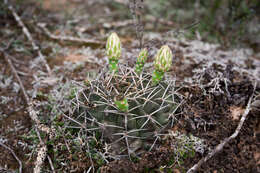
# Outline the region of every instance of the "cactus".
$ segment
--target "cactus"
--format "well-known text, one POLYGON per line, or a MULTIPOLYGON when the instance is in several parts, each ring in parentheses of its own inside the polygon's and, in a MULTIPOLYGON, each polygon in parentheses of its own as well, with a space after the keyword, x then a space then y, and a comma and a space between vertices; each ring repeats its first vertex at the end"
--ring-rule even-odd
POLYGON ((116 33, 112 33, 108 38, 107 40, 106 47, 106 53, 109 59, 109 67, 111 72, 117 72, 118 68, 117 66, 119 59, 121 55, 121 43, 119 38, 117 34, 116 33))
POLYGON ((153 73, 153 80, 154 84, 158 84, 158 82, 162 80, 165 72, 169 70, 172 64, 172 53, 170 49, 167 45, 165 45, 161 47, 159 51, 158 51, 154 61, 154 65, 155 69, 153 73))
POLYGON ((122 99, 117 101, 118 100, 115 100, 115 104, 120 111, 127 112, 128 110, 129 105, 127 99, 125 98, 122 99))
MULTIPOLYGON (((50 121, 54 127, 58 129, 55 137, 60 151, 56 152, 57 156, 61 153, 67 153, 75 157, 80 154, 88 160, 92 160, 94 164, 102 165, 111 161, 117 159, 127 156, 130 158, 138 158, 138 156, 146 151, 150 151, 160 145, 168 134, 167 130, 171 128, 177 119, 176 114, 180 114, 180 107, 183 97, 177 92, 177 88, 174 80, 162 80, 165 72, 169 70, 171 63, 172 54, 168 46, 163 46, 158 53, 154 65, 155 69, 153 75, 142 69, 147 58, 147 50, 143 49, 139 55, 136 66, 134 69, 118 63, 121 53, 120 41, 117 35, 113 32, 108 39, 107 46, 107 55, 109 59, 109 68, 105 67, 98 75, 94 80, 87 78, 81 81, 68 81, 54 88, 49 97, 48 109, 51 109, 51 117, 50 121), (61 135, 64 143, 60 142, 61 135), (154 85, 155 81, 157 85, 154 85)), ((196 145, 201 148, 201 144, 194 140, 175 140, 179 135, 174 135, 173 145, 183 145, 183 147, 173 148, 177 160, 181 161, 187 157, 189 153, 193 154, 196 149, 196 145)), ((61 167, 66 166, 66 164, 62 164, 61 167)), ((55 163, 60 164, 60 162, 55 163)))
POLYGON ((175 119, 175 115, 179 110, 179 106, 181 102, 182 96, 177 93, 174 81, 169 80, 165 81, 162 80, 164 72, 168 71, 171 65, 172 54, 168 46, 163 46, 158 53, 154 64, 155 70, 153 74, 143 71, 143 67, 147 58, 147 50, 144 49, 140 52, 135 69, 126 66, 118 63, 121 53, 121 46, 120 41, 116 33, 112 33, 109 37, 106 46, 106 53, 109 59, 109 68, 104 69, 95 80, 86 79, 80 83, 77 82, 72 85, 73 93, 69 98, 70 107, 62 114, 69 114, 64 116, 70 120, 67 124, 68 127, 73 127, 72 133, 78 129, 84 128, 88 136, 96 136, 111 147, 114 154, 118 156, 127 155, 131 158, 131 156, 136 156, 145 150, 150 150, 157 145, 157 141, 161 138, 160 135, 173 125, 175 119), (154 85, 155 81, 158 85, 154 85), (116 72, 116 75, 112 75, 116 72))
POLYGON ((146 48, 142 49, 138 56, 135 68, 135 70, 139 75, 143 70, 143 68, 145 63, 147 59, 148 53, 146 48))
POLYGON ((174 114, 178 111, 178 107, 180 103, 181 96, 175 92, 176 89, 173 81, 163 81, 158 85, 153 85, 152 75, 148 73, 144 72, 140 76, 133 69, 120 64, 118 67, 117 75, 112 75, 107 73, 108 69, 103 71, 98 79, 88 82, 88 86, 83 83, 79 88, 75 98, 71 102, 78 104, 78 109, 74 109, 73 116, 85 115, 84 122, 87 128, 87 131, 92 132, 92 128, 97 132, 102 134, 103 139, 112 146, 116 146, 113 150, 116 154, 120 154, 124 153, 130 156, 137 154, 145 149, 152 149, 160 137, 158 136, 165 130, 172 125, 174 118, 174 114))

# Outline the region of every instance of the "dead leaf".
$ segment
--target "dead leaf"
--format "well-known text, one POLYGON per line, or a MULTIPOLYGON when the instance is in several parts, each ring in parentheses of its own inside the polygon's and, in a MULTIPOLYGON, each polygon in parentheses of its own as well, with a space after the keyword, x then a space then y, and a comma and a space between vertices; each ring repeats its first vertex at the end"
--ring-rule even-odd
POLYGON ((260 152, 256 152, 255 154, 254 152, 254 159, 255 159, 257 163, 255 164, 260 165, 260 152))
POLYGON ((48 84, 46 85, 52 86, 58 82, 58 78, 50 77, 48 77, 41 81, 43 84, 48 84))
POLYGON ((72 63, 81 62, 87 61, 85 60, 88 58, 82 55, 78 55, 73 54, 69 55, 65 57, 64 58, 65 61, 74 62, 72 63))
POLYGON ((181 173, 179 169, 173 169, 173 173, 181 173))
POLYGON ((241 115, 244 113, 245 109, 244 109, 240 107, 235 106, 231 106, 230 109, 231 114, 231 118, 234 120, 239 120, 241 115))

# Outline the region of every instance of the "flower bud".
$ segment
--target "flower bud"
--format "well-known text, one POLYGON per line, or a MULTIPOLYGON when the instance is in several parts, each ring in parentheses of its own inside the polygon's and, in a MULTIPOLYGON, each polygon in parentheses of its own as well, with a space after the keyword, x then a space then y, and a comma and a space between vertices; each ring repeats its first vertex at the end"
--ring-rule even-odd
POLYGON ((128 102, 126 98, 122 98, 124 99, 118 101, 116 100, 115 99, 115 104, 119 110, 124 111, 122 112, 127 112, 129 108, 129 106, 128 102))
POLYGON ((166 45, 165 45, 160 48, 160 49, 157 53, 157 54, 155 58, 154 64, 155 68, 156 71, 165 72, 169 70, 172 64, 172 53, 170 48, 166 45))
POLYGON ((148 53, 146 48, 145 48, 140 51, 142 52, 140 52, 138 57, 137 58, 136 67, 135 65, 135 70, 137 73, 141 73, 143 69, 145 63, 147 59, 148 53))
POLYGON ((146 61, 148 56, 148 53, 146 48, 145 48, 141 50, 137 59, 137 63, 144 64, 145 64, 146 61))
POLYGON ((116 33, 112 33, 108 38, 106 45, 106 53, 109 59, 110 60, 115 61, 119 60, 119 59, 121 55, 121 43, 119 38, 117 34, 116 33))

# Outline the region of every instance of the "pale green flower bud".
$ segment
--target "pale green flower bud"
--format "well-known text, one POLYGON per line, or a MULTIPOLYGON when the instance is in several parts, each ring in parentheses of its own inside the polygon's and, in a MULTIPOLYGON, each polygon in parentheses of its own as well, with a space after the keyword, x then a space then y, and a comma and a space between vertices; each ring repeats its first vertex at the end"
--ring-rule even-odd
POLYGON ((156 71, 165 72, 169 70, 172 64, 172 52, 170 48, 166 45, 165 45, 161 47, 157 54, 155 58, 154 64, 155 68, 156 71))
POLYGON ((118 61, 121 55, 121 43, 119 38, 117 34, 116 33, 112 33, 108 38, 106 45, 106 53, 109 59, 110 60, 114 61, 118 61))
POLYGON ((146 48, 144 48, 144 50, 143 48, 139 54, 138 58, 137 59, 135 70, 138 74, 139 73, 143 70, 143 68, 148 56, 148 52, 146 48))
POLYGON ((144 64, 146 62, 148 55, 147 49, 145 47, 144 50, 143 48, 139 54, 139 55, 137 59, 137 63, 144 64))
POLYGON ((126 98, 122 98, 124 99, 118 101, 116 100, 115 99, 115 103, 118 109, 124 112, 127 112, 129 108, 129 106, 128 102, 126 98))

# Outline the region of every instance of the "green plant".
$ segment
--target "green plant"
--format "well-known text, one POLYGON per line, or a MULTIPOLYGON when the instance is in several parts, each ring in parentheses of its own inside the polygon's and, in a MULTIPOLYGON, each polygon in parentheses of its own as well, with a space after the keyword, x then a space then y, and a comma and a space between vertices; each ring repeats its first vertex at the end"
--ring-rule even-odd
POLYGON ((156 58, 155 56, 154 66, 155 68, 153 74, 153 80, 154 84, 158 84, 158 82, 162 80, 165 72, 169 70, 172 64, 172 53, 170 49, 167 45, 165 45, 161 47, 161 48, 157 53, 156 58))
POLYGON ((174 152, 174 155, 172 159, 171 158, 171 163, 169 163, 170 167, 175 166, 181 166, 187 158, 189 158, 194 157, 196 152, 198 152, 202 154, 204 153, 205 145, 203 140, 194 136, 191 134, 183 134, 177 131, 176 132, 170 131, 168 135, 166 136, 169 140, 170 138, 171 145, 174 152))
POLYGON ((109 59, 109 65, 110 71, 115 73, 116 72, 118 71, 118 67, 117 66, 119 59, 121 55, 121 43, 119 38, 117 34, 116 33, 112 33, 108 38, 106 45, 106 53, 109 59))
POLYGON ((129 106, 128 102, 126 98, 124 98, 122 99, 117 101, 116 99, 115 102, 114 102, 117 107, 120 111, 127 112, 129 110, 129 106))
POLYGON ((148 53, 146 48, 142 49, 138 56, 135 68, 135 70, 139 75, 143 70, 143 68, 145 63, 147 59, 148 53))
POLYGON ((78 151, 82 152, 85 150, 76 148, 82 148, 83 143, 88 153, 88 157, 94 160, 99 160, 99 164, 110 161, 108 159, 116 159, 126 155, 131 159, 138 159, 138 155, 146 150, 151 150, 157 146, 160 137, 166 130, 172 126, 176 119, 175 114, 179 112, 182 96, 177 91, 174 80, 167 79, 163 80, 163 75, 170 68, 172 55, 170 48, 165 45, 158 52, 155 62, 155 72, 163 72, 159 81, 156 77, 156 85, 154 84, 155 80, 154 74, 143 68, 147 57, 147 50, 143 49, 140 53, 135 68, 131 68, 123 64, 118 63, 118 60, 121 55, 121 46, 120 41, 117 35, 113 32, 108 39, 106 49, 109 60, 109 68, 104 68, 95 80, 87 79, 80 82, 73 81, 65 83, 62 88, 58 87, 54 91, 50 101, 51 109, 60 111, 53 111, 54 115, 53 121, 56 128, 62 129, 62 133, 68 144, 63 146, 70 148, 71 152, 78 151), (80 138, 81 145, 76 144, 73 138, 80 138), (62 114, 62 118, 58 115, 62 114), (69 145, 73 143, 73 147, 69 145))
MULTIPOLYGON (((70 106, 69 117, 76 119, 70 126, 80 125, 84 119, 86 126, 86 130, 93 135, 100 134, 101 140, 109 144, 117 155, 128 154, 130 158, 136 157, 137 151, 142 151, 146 149, 150 150, 154 147, 160 133, 172 125, 174 119, 174 115, 178 110, 182 97, 181 95, 177 93, 174 81, 170 80, 162 80, 165 72, 168 71, 172 63, 172 54, 170 48, 166 45, 159 50, 155 60, 155 72, 152 74, 143 70, 144 65, 146 61, 148 52, 145 48, 139 54, 136 65, 134 69, 118 63, 118 60, 121 55, 121 46, 120 41, 116 33, 112 33, 109 37, 107 43, 106 50, 109 61, 109 69, 104 69, 97 79, 93 80, 85 80, 80 85, 72 86, 73 90, 73 97, 64 97, 70 99, 70 106), (114 73, 106 73, 109 71, 114 73)), ((71 95, 70 91, 67 95, 71 95)))
POLYGON ((103 139, 112 145, 118 145, 119 147, 115 149, 117 154, 124 153, 131 155, 134 151, 146 148, 151 149, 158 134, 162 133, 172 123, 174 114, 178 109, 180 103, 181 97, 176 91, 176 88, 173 81, 161 81, 159 85, 153 85, 152 74, 144 72, 139 76, 133 69, 120 64, 119 66, 117 75, 111 75, 104 71, 100 78, 90 82, 88 86, 85 85, 77 94, 79 96, 78 100, 72 100, 80 107, 73 114, 73 116, 83 115, 86 119, 88 130, 94 129, 102 133, 103 139))

